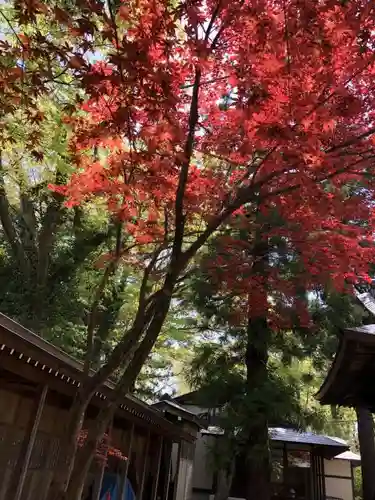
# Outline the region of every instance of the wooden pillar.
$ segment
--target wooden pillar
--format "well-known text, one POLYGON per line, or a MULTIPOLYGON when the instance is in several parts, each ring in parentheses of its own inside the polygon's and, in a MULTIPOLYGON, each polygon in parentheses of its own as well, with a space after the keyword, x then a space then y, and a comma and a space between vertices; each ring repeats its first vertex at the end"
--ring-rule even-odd
MULTIPOLYGON (((282 465, 283 469, 282 476, 283 489, 286 482, 287 473, 288 467, 288 452, 286 443, 283 443, 283 447, 282 452, 283 452, 282 461, 282 465)), ((271 465, 272 467, 272 462, 271 465)))
POLYGON ((177 461, 176 466, 176 470, 174 478, 174 485, 173 500, 180 500, 178 494, 179 496, 179 479, 181 466, 182 450, 182 442, 179 442, 178 445, 177 461))
POLYGON ((166 454, 166 464, 164 481, 164 485, 161 500, 168 500, 169 491, 172 461, 172 443, 167 443, 169 444, 165 446, 166 454))
POLYGON ((142 500, 143 498, 143 494, 146 480, 147 464, 148 466, 149 457, 148 457, 150 442, 150 431, 148 431, 146 444, 145 451, 145 455, 143 468, 142 475, 140 490, 139 495, 136 500, 142 500))
POLYGON ((12 448, 13 444, 14 433, 13 429, 9 429, 2 443, 0 450, 0 500, 5 500, 7 495, 7 489, 9 482, 11 479, 11 470, 8 466, 9 455, 8 454, 12 448))
POLYGON ((354 467, 352 462, 350 462, 351 469, 351 473, 352 489, 352 494, 353 500, 355 500, 356 496, 355 495, 355 482, 354 471, 354 467))
POLYGON ((46 385, 41 388, 35 401, 35 405, 34 409, 31 413, 24 439, 22 443, 19 456, 8 487, 8 494, 4 497, 14 500, 20 500, 22 495, 35 441, 41 418, 48 390, 48 386, 46 385))
POLYGON ((179 446, 178 463, 178 469, 176 473, 174 495, 174 500, 191 500, 192 490, 193 461, 193 456, 194 448, 192 444, 186 441, 182 441, 179 446))
POLYGON ((126 487, 128 471, 131 458, 132 449, 133 443, 134 429, 134 425, 133 423, 130 432, 129 443, 127 453, 127 460, 125 464, 124 471, 121 480, 118 500, 123 500, 125 491, 126 491, 126 487))
POLYGON ((313 448, 311 454, 311 467, 312 487, 312 499, 315 500, 319 500, 318 495, 318 486, 317 484, 318 480, 317 463, 316 452, 313 448))
POLYGON ((161 461, 162 457, 163 443, 163 438, 164 437, 160 436, 159 443, 159 445, 157 457, 157 461, 155 475, 153 479, 152 491, 151 496, 151 500, 156 500, 158 488, 160 471, 161 461))
POLYGON ((356 408, 358 427, 358 435, 360 447, 363 491, 363 500, 374 500, 375 496, 375 476, 374 472, 375 468, 375 453, 374 430, 374 425, 372 413, 367 409, 361 408, 356 408))
POLYGON ((326 493, 325 474, 324 459, 322 455, 320 458, 320 478, 321 486, 322 498, 325 500, 326 498, 326 493))
POLYGON ((192 443, 184 442, 185 449, 184 458, 185 465, 184 463, 184 489, 183 498, 186 500, 192 500, 193 475, 193 469, 194 451, 195 447, 192 443))
POLYGON ((50 464, 53 459, 56 447, 56 444, 53 437, 51 435, 47 454, 45 459, 44 468, 44 473, 41 482, 39 486, 39 496, 38 500, 46 500, 47 495, 50 484, 52 480, 53 475, 53 471, 50 467, 50 464))

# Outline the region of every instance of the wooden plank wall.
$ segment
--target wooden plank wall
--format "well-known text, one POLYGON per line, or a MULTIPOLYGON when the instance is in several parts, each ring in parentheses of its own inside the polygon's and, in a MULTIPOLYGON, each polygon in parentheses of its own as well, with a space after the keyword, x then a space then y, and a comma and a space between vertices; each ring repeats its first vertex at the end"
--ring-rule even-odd
MULTIPOLYGON (((47 403, 43 410, 28 472, 26 477, 24 490, 20 500, 45 500, 49 485, 52 478, 52 472, 57 460, 59 436, 63 429, 63 423, 67 414, 66 410, 52 406, 47 403)), ((9 482, 12 469, 17 461, 19 451, 21 446, 34 404, 32 397, 26 397, 10 391, 0 389, 0 500, 9 500, 5 495, 9 482)), ((144 429, 136 428, 133 436, 131 456, 129 458, 132 464, 132 468, 136 475, 136 479, 139 489, 144 471, 147 476, 151 467, 156 469, 156 451, 154 444, 158 437, 153 435, 150 449, 150 459, 146 460, 147 446, 147 434, 144 429), (146 471, 144 468, 146 462, 146 471)), ((111 444, 122 451, 126 455, 129 448, 132 422, 120 422, 124 428, 113 427, 111 444)), ((90 423, 89 421, 85 424, 86 428, 90 423)))
MULTIPOLYGON (((21 500, 44 500, 52 475, 52 470, 56 461, 58 450, 58 436, 61 431, 61 423, 63 419, 62 410, 45 404, 42 414, 34 446, 21 500)), ((0 500, 5 500, 5 494, 8 487, 11 473, 16 463, 34 403, 32 399, 6 390, 0 390, 0 500)))

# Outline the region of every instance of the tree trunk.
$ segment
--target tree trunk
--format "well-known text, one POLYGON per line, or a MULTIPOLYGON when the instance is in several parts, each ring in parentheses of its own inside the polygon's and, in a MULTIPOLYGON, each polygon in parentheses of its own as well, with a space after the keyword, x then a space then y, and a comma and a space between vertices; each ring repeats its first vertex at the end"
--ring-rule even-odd
POLYGON ((169 309, 172 294, 168 292, 163 294, 163 299, 158 302, 158 307, 154 309, 154 316, 150 322, 146 333, 142 341, 139 345, 134 355, 128 351, 130 362, 124 370, 122 377, 117 386, 111 398, 109 398, 90 428, 88 434, 84 447, 77 453, 77 445, 75 445, 74 455, 70 455, 65 463, 65 468, 63 468, 63 476, 64 482, 59 481, 59 488, 49 492, 48 500, 80 500, 87 474, 89 470, 99 442, 103 437, 117 407, 127 393, 137 377, 153 347, 161 330, 164 321, 169 309))
POLYGON ((74 465, 74 460, 76 455, 78 444, 78 437, 83 425, 86 410, 92 396, 84 400, 80 397, 77 397, 70 410, 68 417, 68 422, 60 439, 60 448, 58 461, 48 493, 48 500, 58 500, 63 499, 74 465))
POLYGON ((93 426, 90 431, 83 449, 78 454, 75 466, 71 476, 70 482, 64 497, 65 500, 81 500, 82 493, 84 488, 87 475, 88 474, 97 449, 106 432, 116 410, 117 406, 117 401, 109 403, 106 407, 95 420, 93 426))
POLYGON ((361 460, 362 478, 363 500, 375 500, 375 453, 374 430, 374 423, 372 414, 369 410, 362 408, 356 408, 358 427, 358 433, 360 448, 361 460))
POLYGON ((214 500, 228 500, 230 493, 231 488, 234 474, 235 470, 235 459, 233 459, 229 467, 230 468, 219 470, 218 475, 217 488, 214 500))
MULTIPOLYGON (((58 462, 48 494, 48 500, 62 500, 71 497, 66 497, 66 493, 71 481, 73 471, 83 464, 75 467, 75 463, 78 446, 78 438, 83 425, 86 411, 89 404, 96 391, 105 383, 108 378, 121 364, 126 355, 129 359, 129 364, 132 356, 137 345, 136 342, 140 333, 132 329, 115 348, 107 364, 90 377, 83 381, 79 392, 70 410, 68 417, 68 422, 60 439, 62 445, 60 449, 58 462)), ((94 426, 97 425, 101 429, 101 421, 94 420, 94 426)), ((87 442, 87 448, 89 448, 89 436, 87 442)), ((102 433, 105 434, 106 427, 102 433)), ((96 443, 100 436, 94 441, 96 443)), ((82 475, 82 470, 78 473, 82 475)), ((108 417, 108 425, 110 417, 108 417)))
POLYGON ((254 262, 253 267, 253 274, 256 284, 249 294, 249 317, 247 329, 246 367, 247 373, 246 409, 250 408, 247 418, 247 440, 245 448, 246 454, 246 500, 270 500, 270 481, 271 475, 268 427, 268 405, 273 403, 264 399, 265 389, 268 382, 268 352, 270 337, 270 331, 267 320, 268 299, 267 294, 268 256, 268 242, 262 238, 261 226, 255 237, 253 253, 254 262))
POLYGON ((6 191, 5 186, 2 157, 2 153, 0 150, 0 220, 5 237, 15 257, 19 264, 20 269, 26 282, 29 282, 30 276, 30 264, 26 256, 13 222, 11 215, 11 208, 6 191))
MULTIPOLYGON (((75 465, 77 453, 79 433, 82 429, 87 408, 95 392, 100 388, 107 378, 94 379, 98 372, 84 383, 78 396, 71 407, 68 417, 68 422, 60 439, 62 445, 60 449, 58 463, 48 493, 47 500, 59 500, 71 498, 66 496, 68 488, 72 481, 72 476, 82 475, 82 457, 79 464, 75 465), (77 468, 80 469, 77 474, 77 468)), ((109 424, 110 414, 107 421, 102 422, 99 415, 93 425, 97 426, 97 432, 98 436, 94 441, 90 441, 88 436, 86 445, 83 449, 88 449, 95 444, 94 450, 95 452, 97 442, 105 432, 106 426, 100 436, 100 430, 105 423, 109 424)), ((134 348, 128 349, 129 358, 131 356, 134 348)), ((88 467, 92 464, 90 460, 88 467)), ((118 365, 115 366, 114 371, 118 365)))
POLYGON ((268 363, 268 346, 269 330, 265 318, 259 318, 254 320, 249 320, 248 331, 248 343, 246 355, 247 381, 247 394, 251 401, 248 405, 255 409, 249 413, 248 418, 249 426, 247 430, 248 436, 246 448, 247 471, 246 500, 270 500, 270 455, 268 429, 267 409, 265 408, 265 404, 262 400, 262 389, 267 382, 268 376, 267 361, 268 363))

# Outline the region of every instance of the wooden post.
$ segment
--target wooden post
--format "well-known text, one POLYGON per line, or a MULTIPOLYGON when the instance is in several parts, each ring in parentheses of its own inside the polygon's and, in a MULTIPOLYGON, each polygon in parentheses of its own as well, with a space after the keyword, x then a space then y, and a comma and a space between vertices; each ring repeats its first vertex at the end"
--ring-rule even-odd
MULTIPOLYGON (((185 451, 184 452, 184 470, 183 475, 184 481, 183 500, 191 500, 192 496, 193 476, 193 471, 194 449, 194 444, 186 442, 184 444, 185 451)), ((233 473, 234 475, 234 468, 233 473)))
POLYGON ((160 441, 158 453, 157 457, 157 461, 156 472, 153 481, 152 491, 151 496, 151 500, 156 500, 158 488, 160 471, 161 462, 163 446, 163 438, 164 437, 160 436, 160 441))
POLYGON ((354 463, 350 462, 351 472, 352 490, 353 500, 355 500, 356 496, 355 495, 355 484, 354 469, 353 464, 354 463))
POLYGON ((176 465, 176 469, 174 479, 174 485, 173 500, 181 500, 178 498, 179 480, 180 470, 181 466, 182 450, 182 443, 181 441, 178 445, 177 461, 176 465))
POLYGON ((127 460, 125 466, 124 473, 122 477, 120 487, 119 496, 118 500, 123 500, 124 494, 126 490, 127 477, 128 473, 129 466, 131 458, 132 448, 133 444, 134 428, 134 424, 132 424, 130 435, 128 448, 127 455, 127 460))
POLYGON ((9 482, 12 479, 11 470, 8 466, 9 455, 8 454, 12 448, 14 433, 14 429, 10 428, 5 436, 0 449, 0 500, 5 500, 9 482))
POLYGON ((50 467, 50 464, 53 459, 56 447, 55 445, 54 438, 50 436, 50 441, 45 461, 44 466, 45 471, 44 472, 43 477, 39 486, 39 496, 38 500, 46 500, 46 498, 51 480, 52 480, 53 472, 50 467))
MULTIPOLYGON (((98 468, 97 474, 95 474, 95 478, 94 482, 92 500, 99 500, 104 476, 106 457, 105 457, 102 462, 98 468)), ((95 466, 94 471, 96 468, 95 466)))
POLYGON ((143 495, 145 484, 146 478, 146 474, 148 462, 148 456, 150 441, 150 431, 148 431, 146 444, 145 455, 144 464, 143 468, 142 475, 140 490, 137 500, 141 500, 143 499, 143 495))
MULTIPOLYGON (((11 470, 8 466, 9 458, 9 453, 12 448, 13 444, 14 434, 14 428, 10 427, 7 431, 1 444, 0 449, 0 500, 4 500, 5 499, 9 483, 11 479, 11 470)), ((15 414, 19 413, 19 409, 21 398, 18 399, 15 410, 15 414)), ((4 384, 4 378, 1 381, 2 388, 4 384)))
POLYGON ((48 390, 48 386, 46 385, 42 387, 38 398, 35 402, 35 408, 30 417, 29 422, 22 445, 21 446, 20 453, 8 487, 8 495, 4 498, 11 498, 14 500, 20 500, 22 495, 27 473, 31 458, 36 436, 39 426, 48 390))
POLYGON ((369 410, 364 408, 356 408, 358 427, 358 435, 360 448, 362 477, 363 496, 363 500, 374 500, 375 494, 375 476, 374 472, 375 468, 375 449, 373 416, 369 410))
POLYGON ((168 446, 165 446, 165 450, 169 450, 169 455, 167 458, 166 470, 165 471, 164 486, 162 495, 161 500, 168 500, 169 491, 170 483, 171 468, 172 460, 172 443, 168 443, 168 446))

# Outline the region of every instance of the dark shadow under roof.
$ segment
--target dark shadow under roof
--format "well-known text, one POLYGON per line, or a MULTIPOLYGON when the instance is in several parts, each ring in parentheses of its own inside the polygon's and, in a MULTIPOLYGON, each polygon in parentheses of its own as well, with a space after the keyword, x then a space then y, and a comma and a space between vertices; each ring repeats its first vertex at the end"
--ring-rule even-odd
POLYGON ((317 399, 323 404, 337 405, 349 407, 354 407, 358 406, 370 409, 373 413, 375 410, 375 386, 374 382, 375 372, 375 325, 364 325, 364 326, 346 329, 342 335, 336 355, 324 382, 316 396, 317 399))
POLYGON ((170 413, 175 415, 179 417, 196 425, 199 429, 206 428, 206 422, 198 416, 172 400, 164 399, 152 405, 155 408, 165 413, 170 413))

